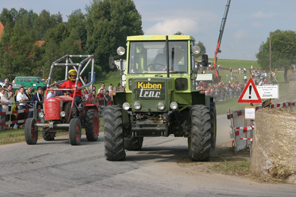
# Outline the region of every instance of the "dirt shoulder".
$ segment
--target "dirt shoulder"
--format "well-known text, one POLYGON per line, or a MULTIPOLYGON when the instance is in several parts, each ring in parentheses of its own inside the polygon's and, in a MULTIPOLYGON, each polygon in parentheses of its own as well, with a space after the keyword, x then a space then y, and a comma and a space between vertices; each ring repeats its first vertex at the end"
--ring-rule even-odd
POLYGON ((276 180, 265 180, 259 177, 250 174, 250 149, 248 148, 240 151, 235 154, 234 149, 229 143, 225 143, 225 144, 218 146, 215 151, 211 153, 210 161, 206 162, 193 162, 187 157, 182 158, 177 161, 178 166, 199 172, 216 173, 240 177, 243 177, 251 179, 257 182, 280 183, 280 181, 276 180))

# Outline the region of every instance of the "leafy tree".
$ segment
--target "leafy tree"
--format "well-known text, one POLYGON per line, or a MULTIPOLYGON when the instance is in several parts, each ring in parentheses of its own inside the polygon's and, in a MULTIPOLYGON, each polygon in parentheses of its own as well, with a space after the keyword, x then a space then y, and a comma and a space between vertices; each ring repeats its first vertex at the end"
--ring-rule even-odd
POLYGON ((109 70, 108 64, 108 60, 111 55, 116 59, 120 58, 116 53, 117 47, 121 46, 125 46, 126 38, 127 36, 138 35, 143 35, 142 27, 141 16, 138 12, 133 1, 131 0, 93 0, 91 5, 87 7, 86 29, 87 31, 87 43, 86 43, 88 54, 94 54, 96 59, 96 64, 100 65, 105 72, 109 70))
POLYGON ((35 19, 34 26, 34 30, 36 31, 39 40, 43 40, 48 29, 55 27, 58 24, 62 23, 62 17, 60 13, 59 13, 55 15, 50 15, 49 11, 43 10, 42 11, 38 17, 38 18, 35 19))
MULTIPOLYGON (((44 48, 44 54, 42 58, 44 65, 43 69, 44 73, 44 76, 48 76, 52 62, 63 56, 67 54, 82 54, 81 49, 79 49, 79 45, 76 40, 79 40, 79 36, 76 30, 72 28, 71 34, 67 29, 65 24, 61 23, 62 24, 59 24, 55 27, 48 30, 45 37, 45 43, 42 47, 44 48)), ((53 80, 59 80, 64 79, 65 73, 65 68, 63 67, 56 67, 53 72, 52 76, 53 80)))
MULTIPOLYGON (((277 30, 271 33, 271 69, 273 70, 275 69, 279 69, 283 68, 284 70, 284 74, 285 82, 288 82, 287 73, 288 71, 291 67, 291 65, 296 63, 296 32, 288 30, 286 31, 277 30)), ((269 39, 268 37, 266 42, 261 44, 259 51, 256 55, 258 63, 262 69, 267 70, 269 70, 270 63, 269 52, 269 39)))
POLYGON ((39 74, 40 70, 40 62, 42 50, 36 45, 33 43, 35 42, 33 38, 26 34, 20 23, 16 22, 13 29, 5 29, 2 38, 0 45, 1 61, 1 70, 4 75, 10 77, 10 80, 13 76, 20 75, 32 75, 39 74))
POLYGON ((203 43, 199 41, 196 45, 197 46, 199 46, 201 50, 201 52, 200 53, 195 55, 195 58, 198 58, 202 56, 202 55, 206 53, 206 48, 203 43))
POLYGON ((70 32, 73 30, 71 29, 75 29, 79 36, 78 40, 77 41, 81 40, 81 48, 84 49, 85 49, 86 42, 87 38, 87 34, 85 26, 86 24, 86 19, 85 15, 81 12, 81 9, 80 9, 73 11, 69 17, 68 15, 68 20, 66 24, 67 27, 70 32))
POLYGON ((4 8, 3 9, 0 16, 0 20, 5 27, 6 28, 13 28, 14 24, 14 18, 10 11, 8 9, 4 8))

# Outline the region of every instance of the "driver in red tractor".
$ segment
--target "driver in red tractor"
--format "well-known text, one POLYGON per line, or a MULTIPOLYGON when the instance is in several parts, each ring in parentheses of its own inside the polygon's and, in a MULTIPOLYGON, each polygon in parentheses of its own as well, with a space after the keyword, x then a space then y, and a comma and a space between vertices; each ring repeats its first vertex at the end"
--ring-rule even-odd
MULTIPOLYGON (((75 88, 75 84, 77 75, 77 71, 76 73, 75 69, 72 69, 68 71, 68 76, 69 80, 66 81, 60 85, 56 83, 53 83, 59 88, 75 88)), ((75 104, 78 106, 81 100, 81 96, 82 96, 81 90, 76 90, 75 99, 75 104)), ((80 81, 79 80, 77 86, 80 87, 82 86, 80 81)), ((71 97, 73 97, 74 93, 73 92, 68 95, 71 97)))

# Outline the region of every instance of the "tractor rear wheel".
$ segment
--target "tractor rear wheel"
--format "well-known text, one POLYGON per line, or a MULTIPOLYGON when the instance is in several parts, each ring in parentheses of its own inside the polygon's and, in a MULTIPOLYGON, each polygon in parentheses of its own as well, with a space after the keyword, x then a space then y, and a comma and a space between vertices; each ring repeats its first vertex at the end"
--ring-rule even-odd
POLYGON ((211 140, 211 118, 209 109, 206 106, 202 105, 193 105, 190 110, 190 118, 191 128, 190 137, 188 138, 188 142, 189 156, 192 161, 205 161, 209 160, 210 156, 211 140))
POLYGON ((44 140, 47 141, 53 141, 55 136, 55 132, 46 132, 42 131, 42 135, 44 140))
POLYGON ((85 126, 86 136, 88 141, 97 141, 99 133, 99 124, 98 111, 94 109, 89 109, 86 113, 85 122, 85 126))
POLYGON ((35 125, 36 121, 34 118, 28 118, 25 123, 25 130, 24 128, 26 142, 28 145, 32 145, 37 143, 38 137, 38 129, 35 125))
POLYGON ((123 126, 122 119, 122 110, 120 106, 116 106, 112 105, 114 106, 107 106, 104 110, 104 128, 105 142, 104 140, 105 146, 105 156, 107 160, 112 161, 119 161, 124 159, 126 155, 124 148, 123 126))
POLYGON ((74 118, 70 121, 69 132, 69 136, 70 144, 73 145, 78 145, 80 144, 81 136, 81 124, 79 118, 74 118))
POLYGON ((143 142, 143 137, 138 137, 132 136, 130 137, 125 137, 124 140, 124 148, 127 150, 141 150, 143 142))

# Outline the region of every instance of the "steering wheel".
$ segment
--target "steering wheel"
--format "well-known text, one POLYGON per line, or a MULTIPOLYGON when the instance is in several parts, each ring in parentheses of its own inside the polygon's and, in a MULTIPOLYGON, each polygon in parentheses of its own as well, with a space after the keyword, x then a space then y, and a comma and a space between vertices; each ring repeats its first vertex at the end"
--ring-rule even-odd
POLYGON ((68 95, 69 95, 75 91, 72 90, 62 90, 62 92, 67 94, 68 95))
POLYGON ((150 69, 153 71, 165 71, 167 67, 164 65, 160 63, 152 63, 147 66, 152 68, 150 69))

